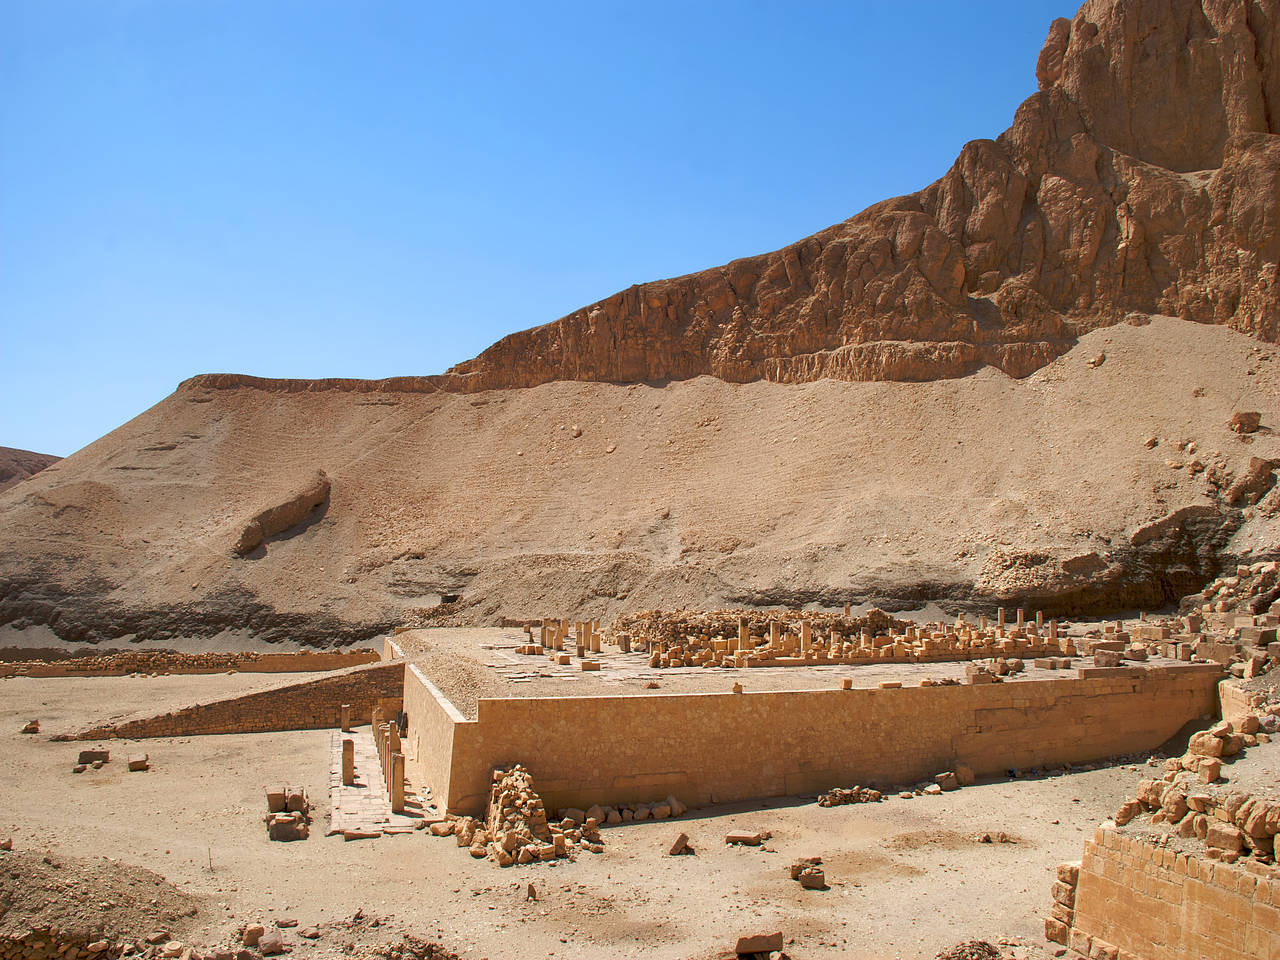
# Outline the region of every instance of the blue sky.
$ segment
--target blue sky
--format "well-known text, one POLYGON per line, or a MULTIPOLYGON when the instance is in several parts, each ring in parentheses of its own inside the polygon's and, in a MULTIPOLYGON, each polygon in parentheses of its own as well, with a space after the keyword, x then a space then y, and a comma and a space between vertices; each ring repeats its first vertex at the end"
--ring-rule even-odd
POLYGON ((1034 63, 1053 16, 1072 16, 1074 5, 1033 1, 973 3, 518 3, 462 4, 248 0, 9 0, 0 14, 0 444, 66 455, 138 414, 197 372, 238 372, 271 377, 384 376, 438 373, 512 331, 546 322, 634 283, 681 274, 781 246, 851 215, 879 199, 919 189, 944 173, 965 141, 999 134, 1035 86, 1034 63))

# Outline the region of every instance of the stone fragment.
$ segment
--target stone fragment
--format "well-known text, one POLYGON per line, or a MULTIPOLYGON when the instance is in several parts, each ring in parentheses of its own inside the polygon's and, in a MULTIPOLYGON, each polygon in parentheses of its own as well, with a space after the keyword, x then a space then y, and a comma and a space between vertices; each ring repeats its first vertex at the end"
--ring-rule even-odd
POLYGON ((766 831, 756 832, 737 831, 726 834, 725 843, 731 845, 737 845, 760 846, 763 842, 771 837, 771 833, 766 831))
POLYGON ((1056 871, 1058 880, 1073 887, 1077 886, 1080 867, 1080 861, 1059 864, 1056 871))
POLYGON ((278 929, 270 929, 265 931, 258 941, 257 949, 264 957, 283 954, 285 950, 283 935, 278 929))
POLYGON ((27 722, 22 728, 21 733, 26 734, 39 734, 39 720, 34 719, 27 722))
POLYGON ((299 931, 299 936, 306 939, 313 940, 319 939, 321 937, 321 933, 319 929, 315 927, 308 927, 299 931))
POLYGON ((935 783, 939 786, 942 791, 952 791, 960 788, 960 783, 956 773, 950 771, 935 775, 935 783))
POLYGON ((1234 853, 1242 850, 1244 843, 1244 833, 1233 824, 1222 823, 1215 820, 1208 823, 1205 841, 1207 846, 1234 853))
POLYGON ((1141 802, 1134 799, 1124 801, 1114 817, 1115 826, 1123 826, 1129 823, 1142 812, 1143 806, 1141 802))
POLYGON ((83 764, 104 763, 109 760, 109 751, 105 749, 87 749, 79 752, 78 763, 83 764))
POLYGON ((678 836, 668 851, 668 856, 676 856, 693 854, 693 849, 690 845, 688 835, 682 832, 678 836))
POLYGON ((139 772, 149 770, 149 754, 141 753, 143 754, 133 754, 129 756, 127 763, 128 770, 132 772, 139 772))
POLYGON ((740 956, 756 954, 766 954, 782 950, 783 944, 783 936, 781 932, 769 934, 745 936, 739 938, 735 947, 735 953, 740 956))

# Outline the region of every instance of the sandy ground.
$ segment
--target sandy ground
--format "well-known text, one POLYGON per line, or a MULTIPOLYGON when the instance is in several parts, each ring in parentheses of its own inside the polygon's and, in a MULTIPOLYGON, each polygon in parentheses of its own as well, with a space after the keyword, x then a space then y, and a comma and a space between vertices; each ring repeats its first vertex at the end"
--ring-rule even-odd
POLYGON ((113 857, 154 870, 207 904, 199 916, 205 946, 227 941, 239 923, 288 915, 326 931, 316 947, 293 937, 299 958, 337 952, 343 932, 322 926, 360 911, 389 918, 386 929, 440 940, 468 958, 513 956, 703 958, 723 953, 740 933, 783 929, 791 957, 926 958, 964 938, 1013 939, 1017 957, 1051 956, 1041 938, 1054 866, 1080 857, 1083 838, 1129 794, 1139 774, 1112 768, 1023 781, 986 783, 942 796, 827 809, 801 800, 697 809, 680 821, 636 824, 607 831, 605 853, 570 862, 506 869, 470 857, 452 842, 422 833, 349 843, 316 833, 304 843, 276 844, 265 839, 263 788, 269 784, 303 784, 319 803, 318 825, 324 827, 329 731, 154 740, 112 744, 113 760, 100 771, 70 772, 81 743, 49 743, 48 735, 71 731, 103 715, 206 699, 247 687, 256 677, 217 676, 0 681, 0 738, 9 768, 0 783, 0 836, 12 835, 18 848, 49 847, 68 855, 113 857), (804 892, 784 874, 793 856, 823 856, 831 890, 804 892), (772 830, 774 837, 765 849, 727 848, 722 836, 735 827, 772 830), (664 852, 679 831, 690 834, 696 857, 668 858, 664 852), (150 753, 152 770, 130 774, 122 761, 134 749, 150 753), (1012 835, 1018 842, 983 844, 968 838, 982 831, 1012 835), (40 717, 40 737, 18 734, 22 721, 40 717), (540 892, 537 903, 525 900, 529 882, 540 892))

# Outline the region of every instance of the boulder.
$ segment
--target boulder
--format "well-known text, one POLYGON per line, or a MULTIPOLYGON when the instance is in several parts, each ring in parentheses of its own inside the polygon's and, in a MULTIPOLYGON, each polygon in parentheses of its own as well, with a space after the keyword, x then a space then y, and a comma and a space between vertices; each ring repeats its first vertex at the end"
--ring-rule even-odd
POLYGON ((265 934, 265 927, 261 924, 250 924, 245 927, 241 936, 242 944, 247 947, 256 947, 260 939, 265 934))

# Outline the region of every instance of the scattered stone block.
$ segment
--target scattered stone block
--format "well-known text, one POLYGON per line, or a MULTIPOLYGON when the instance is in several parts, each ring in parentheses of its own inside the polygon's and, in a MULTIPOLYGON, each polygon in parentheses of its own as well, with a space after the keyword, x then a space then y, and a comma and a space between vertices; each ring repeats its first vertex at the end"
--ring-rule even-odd
POLYGON ((85 764, 106 763, 109 759, 109 751, 105 749, 88 749, 79 752, 78 763, 85 764))
POLYGON ((734 952, 739 956, 749 956, 755 954, 766 954, 777 951, 781 951, 783 946, 783 936, 781 932, 769 934, 744 936, 738 939, 734 952))
POLYGON ((149 755, 144 753, 130 755, 127 763, 127 767, 130 772, 141 772, 149 769, 149 755))
POLYGON ((39 721, 34 719, 27 722, 22 729, 20 733, 27 734, 39 734, 39 721))
POLYGON ((678 836, 668 851, 669 856, 691 855, 695 852, 689 843, 689 838, 687 834, 682 832, 678 836))
POLYGON ((282 954, 286 951, 282 933, 275 928, 264 932, 257 944, 257 949, 264 957, 282 954))
POLYGON ((741 831, 737 831, 726 834, 725 843, 729 845, 737 845, 760 846, 763 842, 771 837, 771 833, 767 831, 751 832, 741 831))
POLYGON ((958 778, 955 772, 948 771, 935 776, 935 783, 939 786, 941 790, 947 792, 959 789, 960 783, 958 778))

